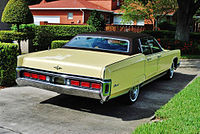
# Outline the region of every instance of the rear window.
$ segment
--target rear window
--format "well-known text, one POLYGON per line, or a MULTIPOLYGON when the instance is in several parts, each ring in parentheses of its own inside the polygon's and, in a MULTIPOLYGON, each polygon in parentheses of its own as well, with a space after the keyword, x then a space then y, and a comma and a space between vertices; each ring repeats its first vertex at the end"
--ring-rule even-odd
POLYGON ((69 42, 63 47, 70 47, 83 48, 94 49, 101 50, 105 50, 119 52, 128 52, 129 50, 129 40, 124 39, 120 39, 107 37, 103 37, 89 36, 77 36, 74 38, 69 42))

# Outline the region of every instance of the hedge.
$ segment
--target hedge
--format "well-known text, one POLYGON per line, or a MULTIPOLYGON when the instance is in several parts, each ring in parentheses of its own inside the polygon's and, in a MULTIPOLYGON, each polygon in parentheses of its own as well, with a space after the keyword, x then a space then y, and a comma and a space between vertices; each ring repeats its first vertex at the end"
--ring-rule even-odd
POLYGON ((52 41, 51 45, 51 49, 60 48, 68 42, 70 41, 68 40, 54 40, 56 41, 52 41))
POLYGON ((0 31, 0 40, 3 42, 11 42, 15 40, 23 40, 27 39, 27 34, 22 32, 10 31, 0 31))
MULTIPOLYGON (((26 24, 28 25, 24 25, 20 26, 20 31, 24 32, 28 32, 33 34, 29 34, 29 39, 32 39, 31 35, 34 35, 33 41, 33 45, 38 47, 35 48, 38 50, 45 50, 51 47, 51 42, 54 40, 68 40, 75 36, 75 35, 87 32, 94 32, 97 30, 93 27, 88 25, 42 25, 38 26, 31 24, 26 24), (32 32, 29 32, 30 31, 32 32)), ((12 29, 15 30, 16 30, 16 26, 13 26, 12 29)))
POLYGON ((18 45, 11 43, 1 43, 0 41, 0 86, 11 86, 15 84, 16 72, 15 70, 17 65, 18 48, 18 45))
MULTIPOLYGON (((19 27, 19 31, 27 34, 27 38, 29 39, 33 39, 35 36, 35 30, 37 26, 34 24, 21 24, 19 27)), ((17 26, 16 25, 12 25, 11 30, 16 31, 17 31, 17 26)))
POLYGON ((68 37, 72 37, 78 34, 79 34, 87 32, 94 32, 97 30, 94 27, 86 25, 43 25, 38 27, 41 27, 50 32, 53 36, 58 38, 61 39, 68 37))

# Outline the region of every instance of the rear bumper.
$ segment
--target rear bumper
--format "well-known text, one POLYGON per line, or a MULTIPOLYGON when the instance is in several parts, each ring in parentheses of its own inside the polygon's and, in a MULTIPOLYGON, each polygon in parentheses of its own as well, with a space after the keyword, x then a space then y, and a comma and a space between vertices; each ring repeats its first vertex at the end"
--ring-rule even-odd
POLYGON ((44 82, 30 79, 22 78, 17 78, 16 81, 18 85, 23 86, 31 86, 39 88, 48 90, 63 94, 65 94, 72 95, 85 97, 97 99, 104 99, 101 96, 101 95, 100 91, 93 91, 85 89, 74 87, 69 86, 65 85, 60 85, 49 83, 44 82))
POLYGON ((101 102, 104 102, 108 100, 110 95, 110 90, 107 92, 105 92, 105 86, 111 83, 106 81, 101 80, 97 80, 89 78, 85 78, 80 76, 73 76, 65 74, 61 74, 50 72, 39 70, 32 69, 28 68, 23 68, 19 67, 21 68, 16 68, 17 73, 17 77, 16 81, 19 86, 30 86, 48 90, 51 91, 53 91, 61 94, 65 94, 79 96, 91 98, 101 100, 101 102), (41 80, 27 78, 22 76, 22 72, 25 71, 26 71, 34 73, 47 75, 51 77, 51 79, 53 79, 57 77, 61 77, 65 79, 65 81, 66 81, 71 78, 78 79, 86 80, 95 82, 96 81, 102 83, 102 87, 100 90, 96 90, 89 88, 77 87, 65 84, 62 84, 64 85, 54 83, 53 80, 49 81, 39 81, 41 80))

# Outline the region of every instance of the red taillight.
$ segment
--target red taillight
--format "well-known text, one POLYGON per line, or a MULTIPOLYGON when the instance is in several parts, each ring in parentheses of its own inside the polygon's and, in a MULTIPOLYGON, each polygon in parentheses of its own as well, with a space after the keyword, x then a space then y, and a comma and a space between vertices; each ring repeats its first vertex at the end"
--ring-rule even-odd
POLYGON ((25 77, 30 77, 32 75, 30 73, 26 72, 24 72, 23 75, 25 77))
POLYGON ((81 86, 84 87, 90 88, 90 83, 88 82, 81 82, 81 86))
POLYGON ((39 75, 39 79, 42 80, 46 80, 46 76, 44 75, 39 75))
POLYGON ((101 89, 101 84, 96 83, 92 83, 91 86, 92 88, 97 89, 101 89))
POLYGON ((38 75, 36 74, 31 74, 31 78, 36 79, 38 79, 38 75))
POLYGON ((71 79, 70 84, 73 86, 80 86, 80 81, 72 80, 71 79))

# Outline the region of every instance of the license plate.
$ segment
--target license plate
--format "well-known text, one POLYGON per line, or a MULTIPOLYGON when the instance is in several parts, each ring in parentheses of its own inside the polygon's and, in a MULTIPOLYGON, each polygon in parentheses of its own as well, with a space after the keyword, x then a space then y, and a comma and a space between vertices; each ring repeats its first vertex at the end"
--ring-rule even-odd
POLYGON ((61 77, 55 77, 54 80, 55 85, 56 84, 65 85, 65 79, 61 77))

